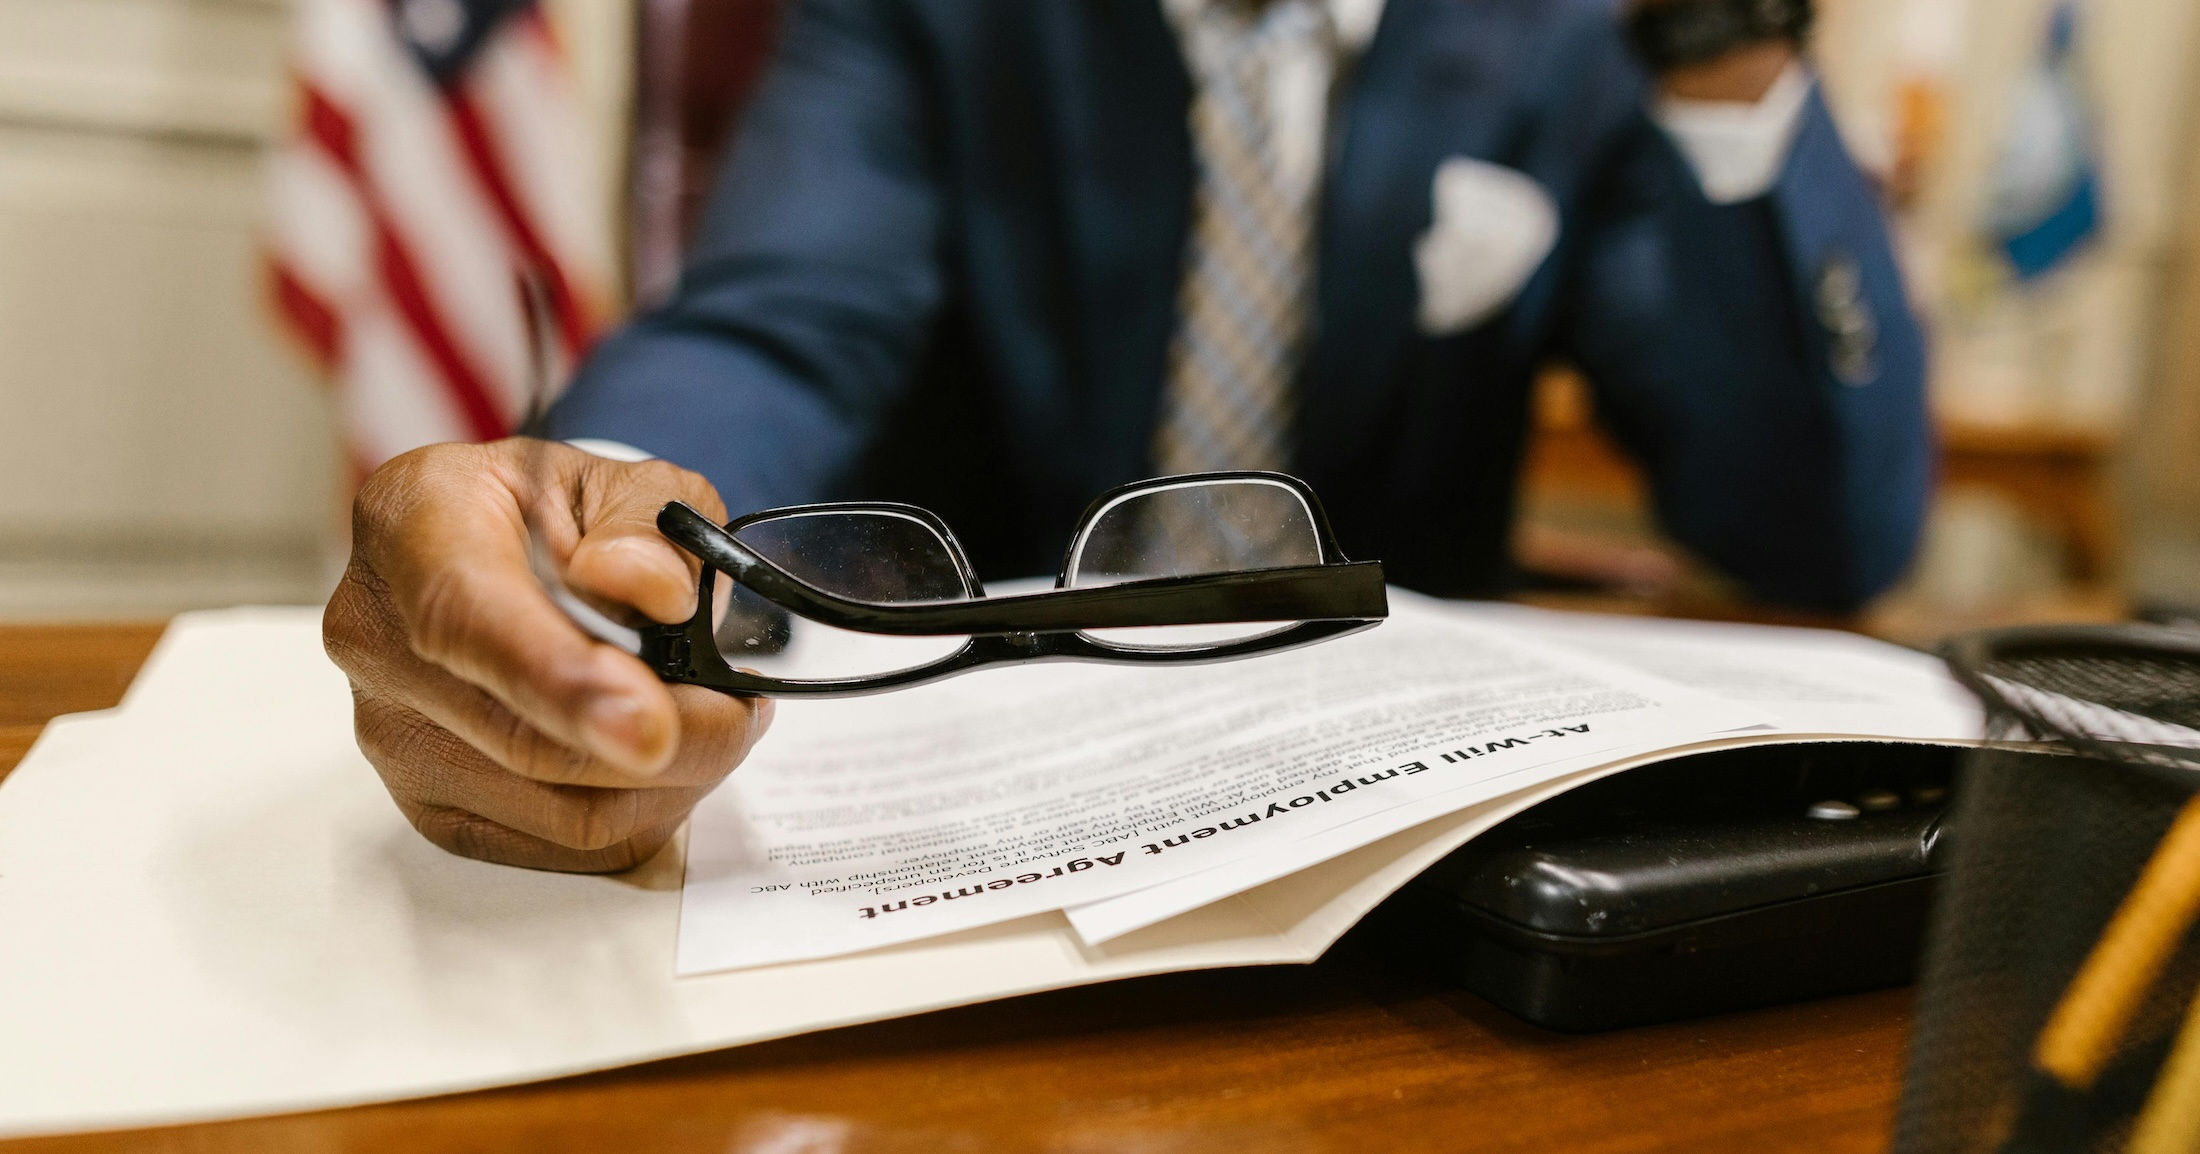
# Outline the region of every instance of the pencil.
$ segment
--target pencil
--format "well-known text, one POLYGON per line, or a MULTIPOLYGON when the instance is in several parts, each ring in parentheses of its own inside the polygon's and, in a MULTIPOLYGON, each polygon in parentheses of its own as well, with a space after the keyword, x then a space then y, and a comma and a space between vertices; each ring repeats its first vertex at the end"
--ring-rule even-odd
POLYGON ((2126 1149, 2127 1154, 2187 1154, 2200 1147, 2200 995, 2189 1006, 2174 1047, 2163 1066, 2139 1116, 2126 1149))
POLYGON ((2176 951, 2200 910, 2200 795, 2183 807, 2063 996, 2040 1035, 2034 1050, 2035 1065, 2070 1089, 2089 1089, 2111 1058, 2147 992, 2176 951))

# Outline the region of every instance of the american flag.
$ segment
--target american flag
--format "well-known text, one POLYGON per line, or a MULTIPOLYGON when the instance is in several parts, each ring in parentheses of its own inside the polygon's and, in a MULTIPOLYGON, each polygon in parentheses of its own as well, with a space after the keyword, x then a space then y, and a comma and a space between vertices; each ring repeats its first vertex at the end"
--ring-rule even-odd
POLYGON ((268 278, 277 315, 337 390, 354 461, 365 470, 421 444, 507 436, 562 382, 613 314, 609 226, 580 107, 553 32, 532 0, 296 0, 297 131, 272 158, 268 278))

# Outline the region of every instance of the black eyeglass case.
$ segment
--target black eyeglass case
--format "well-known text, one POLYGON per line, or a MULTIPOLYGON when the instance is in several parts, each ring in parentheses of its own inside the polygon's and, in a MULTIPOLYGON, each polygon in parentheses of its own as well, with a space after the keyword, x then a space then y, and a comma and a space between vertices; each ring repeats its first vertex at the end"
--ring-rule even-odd
POLYGON ((1944 853, 1942 817, 1959 750, 1940 746, 1853 742, 1758 747, 1700 755, 1632 770, 1582 787, 1510 819, 1440 862, 1386 903, 1373 931, 1425 955, 1449 978, 1527 1021, 1562 1031, 1589 1032, 1904 984, 1913 981, 1935 880, 1944 853))

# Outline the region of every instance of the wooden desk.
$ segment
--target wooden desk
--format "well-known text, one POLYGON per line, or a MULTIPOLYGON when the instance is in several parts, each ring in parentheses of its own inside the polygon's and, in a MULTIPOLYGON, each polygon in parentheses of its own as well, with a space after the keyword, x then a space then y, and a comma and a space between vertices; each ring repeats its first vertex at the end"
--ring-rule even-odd
MULTIPOLYGON (((304 1115, 128 1133, 0 1143, 2 1151, 360 1150, 708 1151, 712 1154, 1011 1151, 1273 1154, 1416 1151, 1880 1151, 1892 1113, 1910 998, 1901 990, 1581 1038, 1539 1031, 1384 956, 1367 939, 1349 937, 1320 964, 1158 977, 1039 995, 513 1089, 304 1115)), ((0 628, 0 740, 20 740, 55 712, 111 706, 158 633, 151 626, 0 628)), ((0 746, 0 775, 21 751, 0 746)))

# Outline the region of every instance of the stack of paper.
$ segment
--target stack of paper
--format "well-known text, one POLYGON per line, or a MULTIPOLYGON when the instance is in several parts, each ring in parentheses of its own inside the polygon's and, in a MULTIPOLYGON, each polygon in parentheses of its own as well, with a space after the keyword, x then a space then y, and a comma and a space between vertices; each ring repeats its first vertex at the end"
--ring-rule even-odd
POLYGON ((1499 606, 1454 605, 1399 592, 1384 627, 1314 648, 1228 667, 1049 667, 854 701, 784 703, 771 738, 694 821, 678 961, 682 974, 800 960, 908 941, 1041 912, 1063 909, 1087 945, 1111 940, 1465 807, 1630 758, 1742 732, 1947 737, 1976 729, 1969 704, 1933 659, 1844 634, 1588 617, 1499 606))
POLYGON ((119 710, 56 721, 0 794, 0 1133, 44 1132, 274 1112, 506 1084, 1077 983, 1203 967, 1311 960, 1382 897, 1483 828, 1578 781, 1683 750, 1817 734, 1957 739, 1976 735, 1977 719, 1929 658, 1835 634, 1585 619, 1520 610, 1443 608, 1399 593, 1400 616, 1373 632, 1285 657, 1200 669, 1128 670, 1052 667, 986 674, 869 700, 783 703, 775 732, 693 822, 683 922, 682 846, 620 878, 570 877, 483 865, 442 854, 407 827, 352 743, 348 688, 320 651, 316 611, 245 610, 180 617, 119 710))

